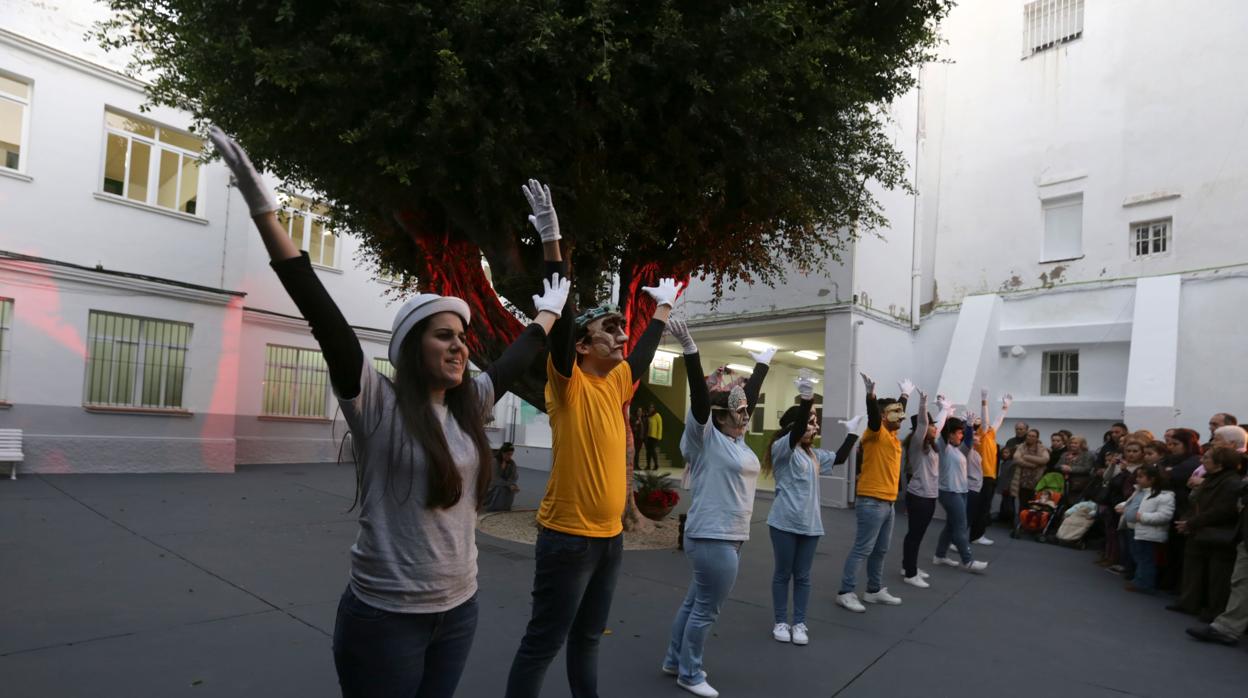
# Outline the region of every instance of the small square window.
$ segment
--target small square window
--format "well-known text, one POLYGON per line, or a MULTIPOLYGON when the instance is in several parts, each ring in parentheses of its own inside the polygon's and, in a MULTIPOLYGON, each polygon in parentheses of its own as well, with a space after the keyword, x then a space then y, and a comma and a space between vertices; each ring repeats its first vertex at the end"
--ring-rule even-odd
POLYGON ((1172 219, 1166 219, 1131 224, 1131 234, 1132 256, 1136 258, 1159 256, 1169 251, 1172 219))
POLYGON ((1079 351, 1062 351, 1044 352, 1043 356, 1042 395, 1064 395, 1071 396, 1078 395, 1079 357, 1079 351))

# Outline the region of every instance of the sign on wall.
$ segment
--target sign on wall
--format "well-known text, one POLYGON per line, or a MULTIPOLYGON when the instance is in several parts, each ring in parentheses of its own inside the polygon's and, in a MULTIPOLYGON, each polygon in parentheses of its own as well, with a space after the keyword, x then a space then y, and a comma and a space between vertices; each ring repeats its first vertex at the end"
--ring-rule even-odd
POLYGON ((649 380, 649 385, 668 387, 672 386, 672 376, 674 355, 661 351, 656 353, 650 365, 649 380))

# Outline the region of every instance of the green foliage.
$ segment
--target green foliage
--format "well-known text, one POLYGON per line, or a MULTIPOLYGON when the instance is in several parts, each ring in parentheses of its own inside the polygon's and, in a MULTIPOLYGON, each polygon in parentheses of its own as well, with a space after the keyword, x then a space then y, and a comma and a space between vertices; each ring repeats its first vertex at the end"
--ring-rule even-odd
POLYGON ((916 66, 932 57, 936 22, 949 10, 949 0, 690 2, 651 0, 471 0, 439 3, 372 0, 109 0, 115 18, 98 30, 103 45, 136 49, 136 69, 157 76, 149 94, 154 103, 178 106, 235 134, 256 162, 295 185, 325 193, 337 219, 363 235, 368 252, 384 266, 429 282, 430 261, 420 236, 470 243, 486 254, 498 291, 521 308, 529 308, 541 248, 528 225, 519 184, 532 176, 551 183, 582 293, 592 293, 612 270, 628 275, 649 261, 666 273, 714 274, 719 282, 777 282, 790 259, 811 270, 842 249, 848 235, 884 224, 867 182, 904 188, 906 165, 887 135, 887 104, 912 86, 916 66))
POLYGON ((635 493, 644 498, 652 492, 674 492, 676 483, 669 477, 659 471, 649 471, 635 470, 634 477, 635 493))

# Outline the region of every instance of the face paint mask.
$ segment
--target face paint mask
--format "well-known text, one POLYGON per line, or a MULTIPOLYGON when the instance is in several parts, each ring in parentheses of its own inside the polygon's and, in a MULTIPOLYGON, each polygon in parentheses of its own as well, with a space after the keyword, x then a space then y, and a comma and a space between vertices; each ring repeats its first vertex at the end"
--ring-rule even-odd
POLYGON ((885 410, 883 415, 886 422, 890 425, 895 426, 899 426, 905 415, 905 408, 899 403, 891 403, 885 410))
POLYGON ((723 425, 726 430, 735 431, 744 429, 749 420, 748 402, 743 389, 740 385, 735 385, 729 393, 728 404, 736 407, 716 407, 712 409, 721 417, 723 425))

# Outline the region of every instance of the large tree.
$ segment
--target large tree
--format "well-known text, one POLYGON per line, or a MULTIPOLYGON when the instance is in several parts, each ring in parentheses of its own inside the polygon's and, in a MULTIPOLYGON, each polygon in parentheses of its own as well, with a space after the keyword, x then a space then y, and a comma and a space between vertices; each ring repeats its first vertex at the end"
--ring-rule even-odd
MULTIPOLYGON (((811 270, 836 257, 852 231, 869 230, 885 222, 867 184, 905 186, 905 162, 890 141, 885 107, 913 85, 916 66, 932 56, 936 22, 950 9, 948 0, 737 1, 481 0, 426 2, 372 0, 109 0, 115 17, 98 31, 104 45, 134 50, 135 70, 151 77, 150 101, 181 108, 232 132, 257 163, 296 186, 323 193, 338 223, 362 236, 368 256, 421 289, 468 298, 474 312, 473 359, 486 365, 522 326, 490 290, 478 259, 485 256, 497 294, 528 312, 540 268, 540 244, 527 222, 519 184, 533 176, 551 183, 582 305, 603 301, 613 273, 635 337, 649 313, 641 287, 661 276, 709 275, 717 284, 779 281, 792 260, 811 270)), ((539 406, 537 376, 521 392, 539 406)))

